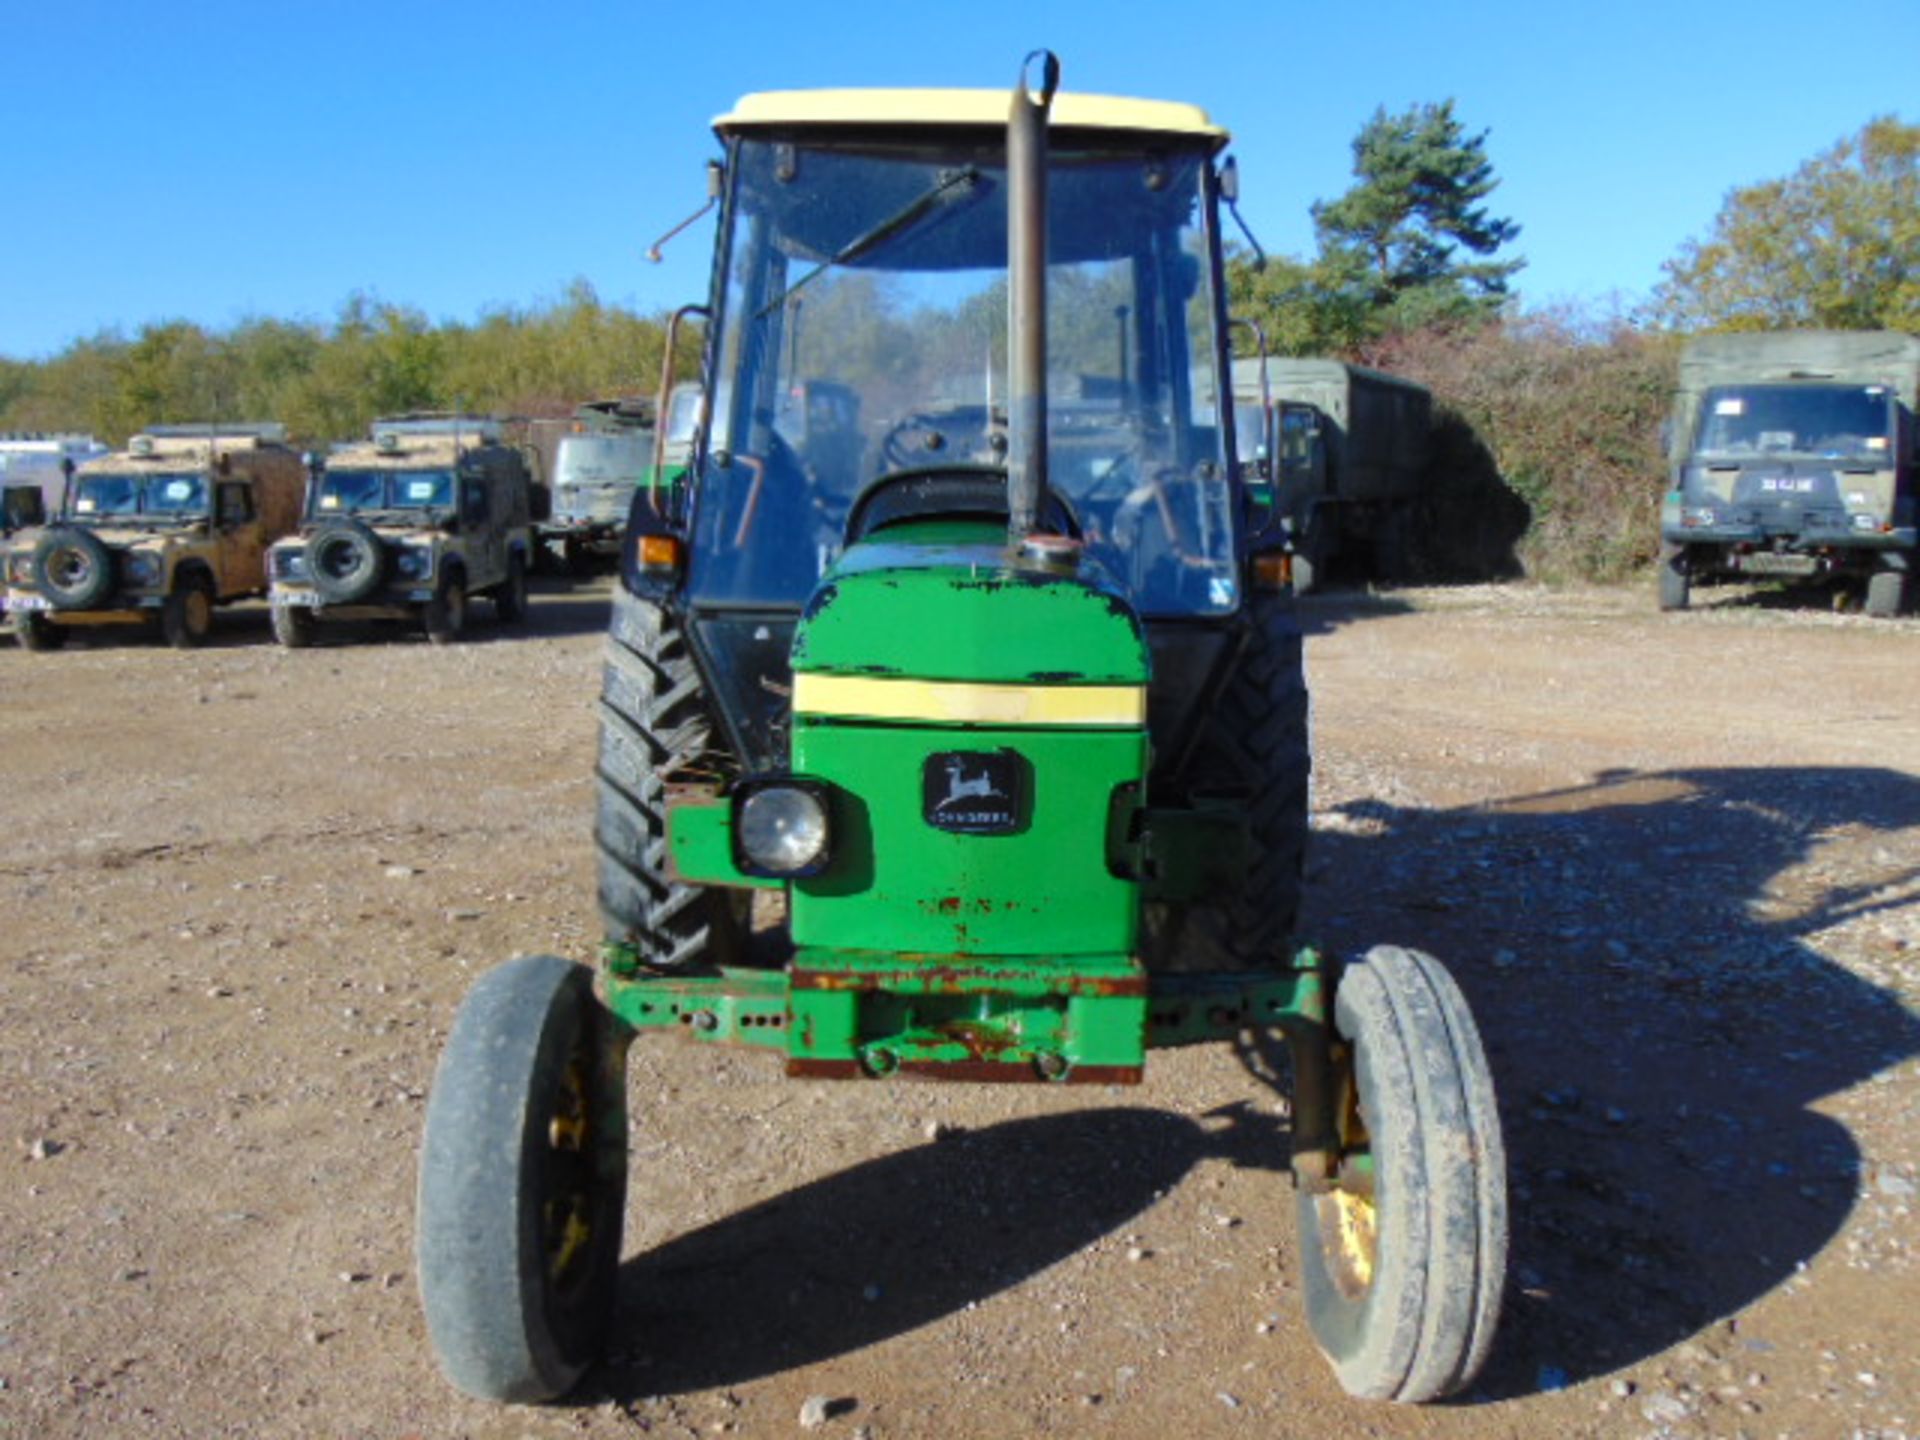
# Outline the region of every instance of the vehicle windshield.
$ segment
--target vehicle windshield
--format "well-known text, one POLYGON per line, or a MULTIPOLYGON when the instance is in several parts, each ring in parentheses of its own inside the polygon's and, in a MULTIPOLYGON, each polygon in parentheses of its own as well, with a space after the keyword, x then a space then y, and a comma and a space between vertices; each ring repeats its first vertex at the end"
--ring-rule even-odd
POLYGON ((1880 385, 1786 384, 1712 388, 1703 396, 1695 453, 1700 458, 1738 460, 1764 456, 1796 456, 1867 461, 1880 465, 1891 464, 1891 391, 1880 385))
MULTIPOLYGON (((927 469, 1003 471, 1007 442, 1007 199, 1003 151, 993 145, 816 147, 739 142, 710 435, 696 499, 694 591, 702 599, 798 604, 840 548, 853 502, 880 478, 927 469)), ((1220 614, 1238 604, 1225 459, 1212 401, 1216 386, 1205 148, 1156 138, 1154 151, 1083 147, 1055 138, 1049 166, 1049 479, 1097 558, 1149 614, 1220 614)))
POLYGON ((195 473, 164 473, 156 474, 112 474, 79 476, 75 482, 71 518, 84 522, 120 517, 165 518, 202 518, 207 512, 207 488, 205 476, 195 473))
POLYGON ((610 485, 633 486, 641 482, 651 461, 653 438, 651 430, 636 430, 629 433, 600 435, 578 434, 563 436, 559 442, 554 474, 555 488, 610 485))
POLYGON ((322 515, 351 514, 390 510, 427 510, 451 508, 455 487, 451 470, 327 470, 322 477, 316 495, 316 508, 322 515))

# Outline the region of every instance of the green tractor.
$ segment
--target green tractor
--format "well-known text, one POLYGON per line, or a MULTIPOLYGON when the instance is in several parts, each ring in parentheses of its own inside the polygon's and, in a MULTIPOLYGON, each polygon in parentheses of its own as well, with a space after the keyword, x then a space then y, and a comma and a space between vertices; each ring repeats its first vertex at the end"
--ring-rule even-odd
POLYGON ((625 1047, 648 1031, 773 1050, 802 1079, 1136 1083, 1150 1048, 1280 1036, 1293 1070, 1291 1154, 1308 1320, 1344 1386, 1357 1395, 1423 1402, 1470 1383, 1494 1332, 1506 1264, 1505 1170, 1493 1089, 1472 1017, 1445 970, 1420 952, 1382 946, 1347 964, 1292 945, 1307 831, 1307 701, 1282 534, 1267 495, 1235 466, 1219 214, 1236 189, 1223 132, 1192 106, 1058 93, 1055 59, 1038 53, 1013 91, 839 91, 754 94, 715 123, 726 150, 698 439, 684 479, 636 496, 610 625, 597 773, 599 891, 606 932, 599 973, 551 956, 515 959, 478 982, 459 1011, 431 1093, 420 1170, 417 1264, 429 1329, 443 1371, 464 1392, 514 1402, 558 1397, 594 1363, 610 1327, 626 1193, 625 1047))

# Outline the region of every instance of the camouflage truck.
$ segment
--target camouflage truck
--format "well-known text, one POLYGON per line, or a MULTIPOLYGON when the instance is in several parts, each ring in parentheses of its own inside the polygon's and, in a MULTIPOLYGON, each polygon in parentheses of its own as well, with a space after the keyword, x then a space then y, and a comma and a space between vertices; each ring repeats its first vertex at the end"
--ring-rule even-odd
POLYGON ((435 644, 455 642, 464 634, 470 597, 490 597, 499 620, 512 623, 524 614, 533 542, 529 477, 523 454, 502 442, 499 422, 484 417, 418 414, 375 420, 368 440, 336 448, 316 471, 300 531, 274 547, 269 562, 274 635, 284 647, 307 646, 321 620, 396 619, 418 621, 435 644))
POLYGON ((285 427, 271 422, 221 426, 152 426, 130 438, 127 448, 74 467, 54 524, 13 536, 5 554, 6 608, 17 638, 29 650, 49 650, 64 644, 73 626, 154 623, 174 648, 192 648, 208 637, 215 607, 266 593, 266 554, 271 543, 297 526, 306 471, 299 457, 284 444, 285 427))
POLYGON ((1315 358, 1267 358, 1264 391, 1259 358, 1235 360, 1232 377, 1240 459, 1276 480, 1276 501, 1292 536, 1292 569, 1295 591, 1305 593, 1327 579, 1336 563, 1379 580, 1403 579, 1413 514, 1427 465, 1432 400, 1428 389, 1402 378, 1332 360, 1315 358))
POLYGON ((1920 338, 1896 332, 1797 331, 1701 336, 1682 352, 1677 391, 1665 434, 1671 480, 1662 506, 1658 596, 1661 610, 1686 609, 1694 581, 1722 577, 1832 577, 1843 584, 1838 596, 1848 599, 1864 586, 1866 611, 1877 616, 1894 616, 1909 606, 1916 538, 1917 392, 1920 388, 1920 338))

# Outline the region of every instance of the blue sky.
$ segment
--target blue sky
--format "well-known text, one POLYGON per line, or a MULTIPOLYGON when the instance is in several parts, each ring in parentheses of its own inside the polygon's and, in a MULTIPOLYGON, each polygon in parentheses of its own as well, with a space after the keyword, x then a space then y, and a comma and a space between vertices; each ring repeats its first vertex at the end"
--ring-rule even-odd
POLYGON ((251 315, 327 320, 356 289, 451 320, 553 299, 578 276, 609 300, 652 311, 704 296, 710 224, 683 234, 660 266, 643 258, 650 241, 701 203, 712 118, 746 90, 833 85, 1010 85, 1025 51, 1044 44, 1061 55, 1067 88, 1195 101, 1235 134, 1249 223, 1271 252, 1310 252, 1309 204, 1347 188, 1353 135, 1375 109, 1452 98, 1503 179, 1492 209, 1521 223, 1519 291, 1527 304, 1645 298, 1685 239, 1703 235, 1731 187, 1784 174, 1880 113, 1920 122, 1913 76, 1920 40, 1917 0, 1673 0, 1669 3, 1320 4, 1074 0, 683 4, 303 3, 150 4, 0 0, 0 136, 7 137, 0 247, 0 356, 38 358, 94 333, 178 317, 221 328, 251 315))

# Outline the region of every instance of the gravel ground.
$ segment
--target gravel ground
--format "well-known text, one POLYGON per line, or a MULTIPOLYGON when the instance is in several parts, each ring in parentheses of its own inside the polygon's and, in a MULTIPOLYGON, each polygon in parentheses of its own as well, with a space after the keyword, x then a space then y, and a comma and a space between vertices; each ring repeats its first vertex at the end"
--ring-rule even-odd
POLYGON ((632 1062, 635 1173, 613 1357, 566 1407, 494 1410, 453 1394, 427 1356, 410 1263, 412 1168, 425 1090, 454 1008, 475 974, 514 952, 589 956, 594 929, 588 817, 604 586, 537 596, 531 624, 445 650, 376 629, 297 655, 273 648, 258 606, 222 615, 218 643, 192 655, 103 636, 50 656, 0 648, 0 1102, 12 1179, 0 1191, 0 1435, 419 1437, 1186 1435, 1908 1437, 1920 1434, 1915 1203, 1920 1147, 1920 621, 1879 623, 1729 594, 1686 615, 1660 616, 1641 592, 1475 589, 1308 601, 1317 773, 1307 930, 1341 952, 1395 940, 1445 956, 1474 1004, 1500 1087, 1514 1202, 1513 1278, 1492 1364, 1471 1395, 1417 1411, 1347 1401, 1314 1351, 1299 1312, 1282 1098, 1229 1046, 1158 1054, 1137 1090, 788 1083, 772 1058, 642 1042, 632 1062))

